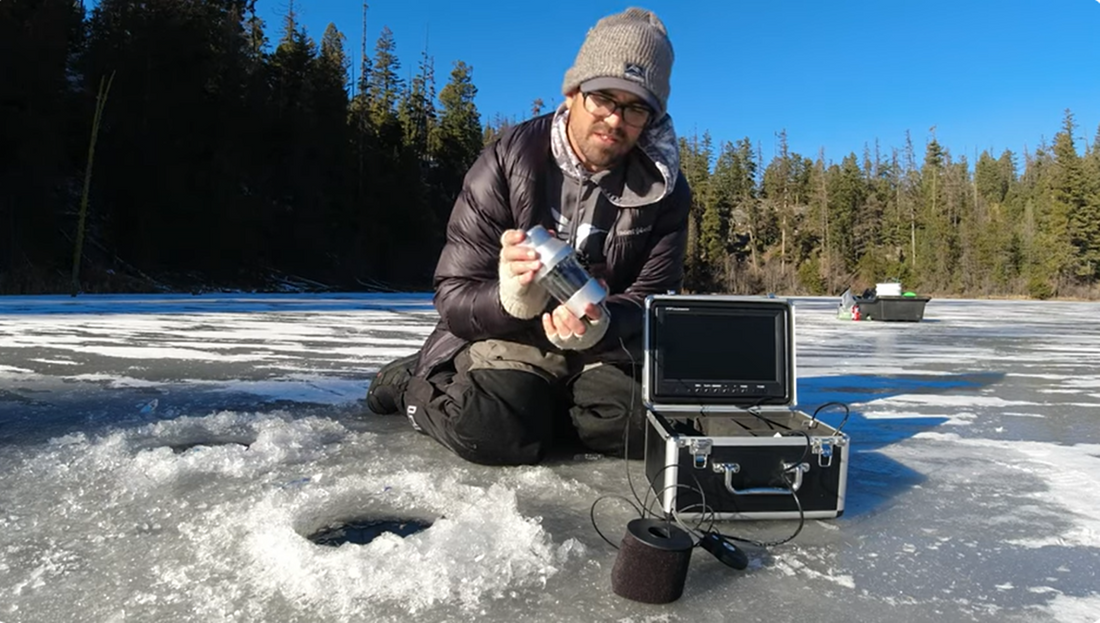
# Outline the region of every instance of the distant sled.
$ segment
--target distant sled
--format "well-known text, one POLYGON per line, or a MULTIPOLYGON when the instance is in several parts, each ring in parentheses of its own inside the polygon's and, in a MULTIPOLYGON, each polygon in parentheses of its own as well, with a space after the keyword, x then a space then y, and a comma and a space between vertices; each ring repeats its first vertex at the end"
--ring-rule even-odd
POLYGON ((902 292, 900 283, 896 282, 877 283, 875 288, 866 290, 861 296, 853 296, 850 289, 844 291, 838 310, 838 319, 912 322, 920 322, 923 318, 925 306, 931 297, 919 296, 912 292, 902 292))

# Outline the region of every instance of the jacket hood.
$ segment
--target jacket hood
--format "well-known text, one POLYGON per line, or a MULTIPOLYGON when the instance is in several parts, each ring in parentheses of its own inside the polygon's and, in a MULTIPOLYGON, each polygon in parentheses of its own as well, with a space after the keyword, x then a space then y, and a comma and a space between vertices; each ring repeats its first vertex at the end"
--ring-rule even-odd
POLYGON ((621 207, 638 207, 659 202, 671 194, 676 185, 680 167, 679 147, 671 116, 666 114, 656 122, 648 126, 639 139, 636 147, 625 160, 626 169, 622 176, 610 175, 608 171, 593 173, 584 168, 568 141, 567 128, 569 109, 563 104, 555 111, 551 132, 551 147, 556 162, 566 176, 576 180, 590 179, 599 185, 601 191, 612 204, 621 207))

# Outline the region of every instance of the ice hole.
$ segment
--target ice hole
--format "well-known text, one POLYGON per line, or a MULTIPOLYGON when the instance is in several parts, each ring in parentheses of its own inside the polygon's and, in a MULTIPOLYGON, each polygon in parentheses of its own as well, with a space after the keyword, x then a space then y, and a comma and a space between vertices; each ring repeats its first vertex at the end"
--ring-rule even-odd
POLYGON ((171 444, 167 446, 176 454, 182 454, 192 450, 220 446, 229 446, 236 445, 247 449, 252 444, 239 441, 227 440, 218 441, 208 440, 209 441, 190 442, 171 444))
POLYGON ((430 527, 432 523, 423 519, 381 518, 362 518, 345 521, 335 522, 307 536, 309 540, 316 544, 335 547, 348 543, 363 545, 369 543, 376 538, 385 533, 391 533, 403 538, 422 531, 430 527))

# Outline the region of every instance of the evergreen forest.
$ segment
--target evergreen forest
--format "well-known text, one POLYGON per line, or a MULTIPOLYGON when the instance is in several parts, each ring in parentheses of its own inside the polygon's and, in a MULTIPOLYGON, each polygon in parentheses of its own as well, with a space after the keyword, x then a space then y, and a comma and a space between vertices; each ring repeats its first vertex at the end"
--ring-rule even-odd
MULTIPOLYGON (((91 10, 72 0, 1 0, 0 13, 0 294, 246 290, 428 290, 449 214, 465 173, 482 148, 519 119, 479 113, 473 67, 457 59, 438 69, 429 51, 399 57, 394 34, 384 27, 372 46, 351 43, 332 23, 316 41, 289 10, 281 26, 268 29, 256 15, 255 0, 100 0, 91 10)), ((1068 109, 1050 144, 1042 140, 1032 151, 954 155, 931 134, 926 143, 882 149, 873 136, 862 154, 850 153, 839 162, 789 151, 783 131, 770 159, 749 138, 717 144, 708 133, 681 136, 682 167, 694 191, 685 288, 699 292, 835 295, 894 277, 921 294, 964 297, 1100 298, 1100 128, 1090 145, 1068 109)), ((534 100, 529 114, 544 114, 556 104, 534 100)))

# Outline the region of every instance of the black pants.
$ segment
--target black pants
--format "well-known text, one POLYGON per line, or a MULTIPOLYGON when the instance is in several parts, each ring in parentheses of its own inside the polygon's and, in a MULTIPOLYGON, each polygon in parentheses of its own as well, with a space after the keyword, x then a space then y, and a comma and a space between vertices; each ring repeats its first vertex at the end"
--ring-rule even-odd
POLYGON ((414 426, 465 459, 475 463, 491 465, 537 464, 553 449, 577 442, 590 451, 621 457, 626 449, 633 459, 643 454, 645 411, 641 403, 640 370, 630 365, 597 364, 578 368, 568 357, 513 343, 494 341, 475 343, 459 353, 451 365, 444 366, 427 377, 411 379, 404 395, 404 409, 414 426))

